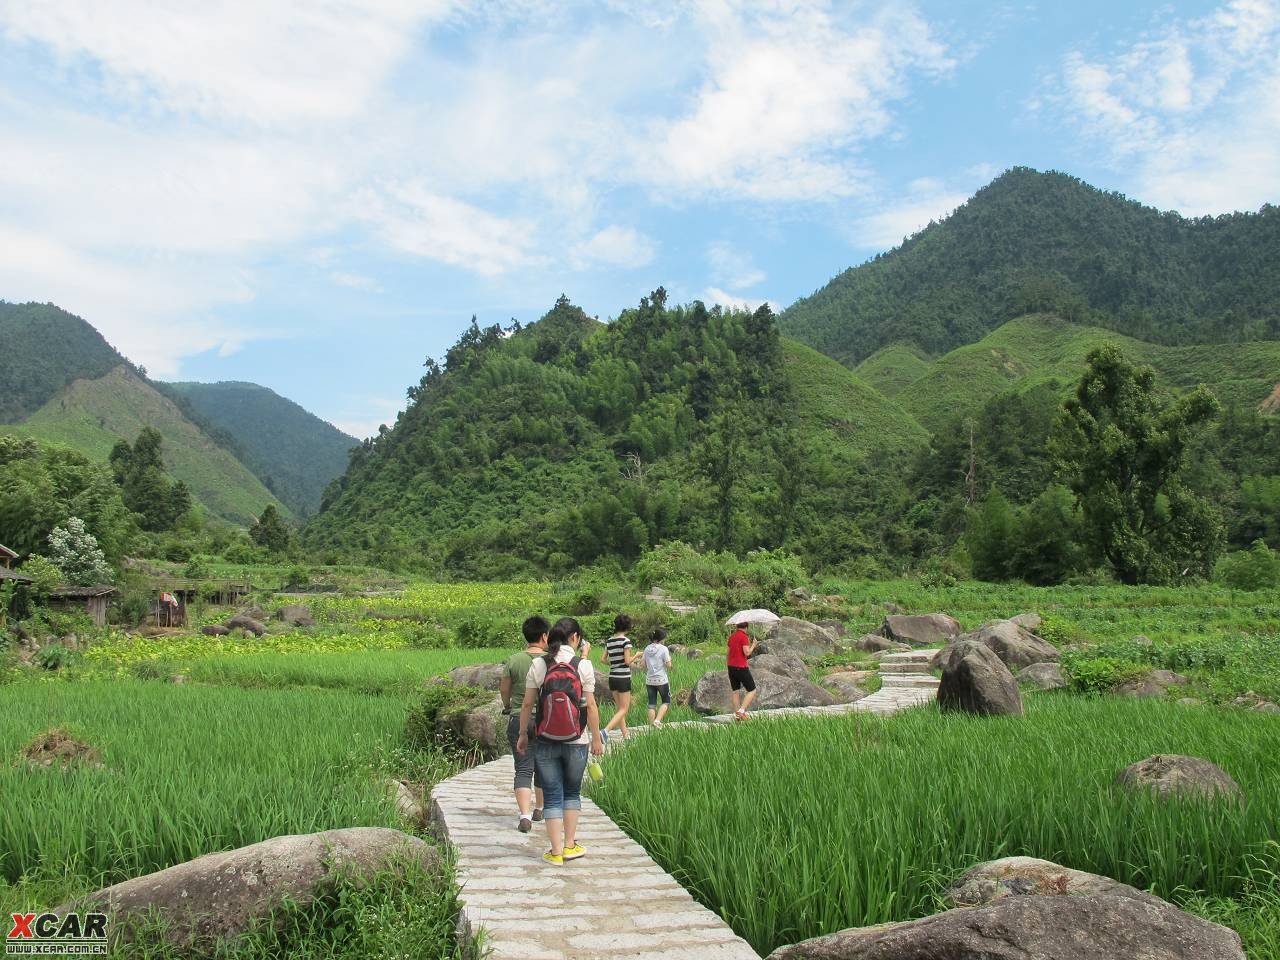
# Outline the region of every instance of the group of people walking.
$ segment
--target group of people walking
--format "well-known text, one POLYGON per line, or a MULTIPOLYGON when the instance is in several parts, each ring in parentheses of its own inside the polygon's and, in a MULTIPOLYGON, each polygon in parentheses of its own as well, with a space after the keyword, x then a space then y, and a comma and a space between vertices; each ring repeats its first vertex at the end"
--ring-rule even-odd
MULTIPOLYGON (((587 851, 576 841, 581 805, 581 785, 590 755, 601 756, 611 730, 628 738, 627 716, 631 705, 634 664, 643 661, 649 720, 653 727, 661 727, 671 703, 670 667, 672 661, 665 628, 655 629, 643 650, 637 651, 630 637, 632 619, 625 613, 615 616, 613 633, 605 642, 600 664, 608 668, 607 685, 617 710, 603 729, 596 699, 596 673, 590 658, 591 645, 576 618, 564 617, 551 624, 541 616, 528 617, 521 627, 526 648, 506 660, 500 688, 515 765, 514 789, 520 832, 529 832, 535 822, 544 821, 550 846, 543 859, 557 866, 584 856, 587 851)), ((728 643, 727 665, 735 718, 745 720, 756 692, 748 661, 755 647, 746 632, 746 624, 738 624, 728 643)))

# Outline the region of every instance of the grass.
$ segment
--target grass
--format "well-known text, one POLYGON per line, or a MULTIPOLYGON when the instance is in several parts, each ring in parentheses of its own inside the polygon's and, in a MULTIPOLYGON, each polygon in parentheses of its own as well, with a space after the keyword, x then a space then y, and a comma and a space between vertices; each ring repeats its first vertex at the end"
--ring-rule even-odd
POLYGON ((728 728, 671 730, 609 759, 607 778, 593 794, 606 811, 760 952, 833 930, 922 916, 937 911, 941 885, 977 862, 1021 853, 1116 878, 1173 899, 1245 904, 1252 874, 1263 884, 1280 862, 1280 718, 1124 700, 1034 697, 1024 719, 985 720, 921 709, 888 719, 861 717, 782 719, 728 728), (1168 802, 1113 789, 1114 775, 1128 764, 1161 751, 1209 757, 1236 778, 1248 799, 1244 805, 1168 802))
MULTIPOLYGON (((85 889, 148 873, 215 850, 234 848, 276 836, 352 826, 401 826, 399 819, 374 770, 380 756, 395 747, 404 719, 404 705, 394 699, 320 690, 247 690, 230 687, 176 686, 120 679, 71 683, 15 683, 0 687, 0 786, 0 881, 25 887, 23 902, 32 890, 85 889), (101 752, 103 767, 33 769, 16 759, 21 748, 42 732, 60 726, 101 752)), ((5 910, 18 893, 0 886, 5 910)))
POLYGON ((921 357, 917 350, 905 344, 891 344, 875 352, 857 365, 854 371, 869 384, 888 397, 895 397, 931 371, 931 362, 921 357))

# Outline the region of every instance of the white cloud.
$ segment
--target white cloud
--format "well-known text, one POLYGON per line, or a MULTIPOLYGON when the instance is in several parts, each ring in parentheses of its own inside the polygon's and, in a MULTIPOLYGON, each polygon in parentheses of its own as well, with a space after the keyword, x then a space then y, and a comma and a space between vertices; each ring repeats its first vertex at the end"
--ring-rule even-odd
POLYGON ((586 240, 574 245, 570 252, 571 261, 581 269, 593 265, 600 265, 627 268, 638 268, 650 264, 655 257, 656 245, 653 239, 632 228, 611 224, 586 240))
POLYGON ((334 271, 329 274, 330 280, 339 286, 375 293, 383 293, 383 288, 372 278, 361 274, 344 271, 334 271))
POLYGON ((910 8, 892 6, 873 13, 861 8, 840 15, 827 3, 802 1, 775 5, 706 2, 699 7, 709 45, 709 72, 687 114, 674 123, 661 125, 652 167, 654 179, 677 186, 773 200, 818 199, 862 193, 865 173, 846 153, 863 141, 887 132, 891 124, 890 102, 904 97, 911 72, 939 73, 952 66, 943 45, 933 38, 927 23, 910 8))
POLYGON ((1163 24, 1154 35, 1103 58, 1089 58, 1077 50, 1066 56, 1058 79, 1061 90, 1040 100, 1055 105, 1089 140, 1104 147, 1113 164, 1133 177, 1132 191, 1145 202, 1195 215, 1253 209, 1276 198, 1276 184, 1280 182, 1280 61, 1275 52, 1280 43, 1280 2, 1276 0, 1231 0, 1205 17, 1163 24))
POLYGON ((393 426, 400 411, 404 409, 404 401, 373 395, 344 395, 343 400, 344 411, 331 418, 330 422, 339 429, 351 436, 360 439, 376 436, 381 425, 393 426))
POLYGON ((771 307, 776 311, 778 307, 766 299, 758 299, 737 295, 714 286, 709 286, 704 291, 701 298, 706 304, 717 305, 736 310, 754 311, 766 303, 770 303, 771 307))
MULTIPOLYGON (((928 226, 930 222, 943 220, 968 199, 969 192, 956 190, 933 178, 921 178, 910 183, 905 195, 878 208, 876 212, 860 218, 853 225, 853 238, 859 246, 884 251, 901 244, 903 240, 928 226)), ((978 168, 979 180, 986 179, 985 168, 978 168)))
POLYGON ((711 279, 716 283, 736 288, 756 286, 766 278, 765 272, 756 266, 749 254, 727 241, 715 241, 707 247, 707 258, 711 273, 711 279))

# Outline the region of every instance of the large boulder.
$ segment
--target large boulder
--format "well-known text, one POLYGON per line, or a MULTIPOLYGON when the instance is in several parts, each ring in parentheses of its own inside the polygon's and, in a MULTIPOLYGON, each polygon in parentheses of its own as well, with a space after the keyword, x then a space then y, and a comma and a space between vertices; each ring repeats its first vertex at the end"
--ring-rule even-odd
POLYGON ((1010 670, 1018 670, 1036 663, 1060 661, 1060 653, 1055 647, 1010 620, 1003 620, 986 624, 974 631, 964 634, 961 639, 974 640, 983 644, 993 651, 1010 670))
POLYGON ((208 636, 226 636, 231 632, 226 626, 209 624, 211 625, 203 625, 200 629, 201 634, 208 636))
POLYGON ((1188 678, 1168 670, 1154 669, 1141 676, 1121 683, 1112 691, 1118 695, 1139 698, 1165 698, 1171 686, 1184 686, 1189 684, 1188 678))
POLYGON ((879 631, 882 636, 915 647, 925 647, 949 642, 959 636, 961 630, 959 622, 954 618, 942 613, 919 615, 903 615, 891 614, 886 616, 879 631))
POLYGON ((990 648, 976 640, 960 640, 947 647, 940 667, 943 673, 937 696, 937 702, 942 710, 955 710, 982 715, 1022 715, 1023 708, 1016 681, 1008 668, 990 648))
POLYGON ((855 649, 870 652, 882 652, 886 651, 897 652, 902 652, 912 649, 909 645, 892 640, 886 637, 874 634, 865 634, 851 644, 855 649))
POLYGON ((112 915, 112 930, 127 937, 134 922, 154 928, 158 918, 164 938, 176 946, 211 948, 211 941, 240 935, 286 901, 304 905, 329 891, 340 878, 372 874, 414 863, 433 871, 440 868, 439 852, 422 840, 393 829, 377 827, 356 827, 303 835, 277 837, 239 849, 215 853, 100 890, 77 901, 57 908, 58 913, 99 908, 112 915))
POLYGON ((1016 614, 1014 617, 1009 618, 1011 622, 1034 634, 1038 634, 1040 629, 1043 624, 1043 619, 1040 614, 1032 612, 1016 614))
POLYGON ((260 621, 244 613, 240 613, 230 618, 225 625, 228 630, 241 629, 260 637, 266 633, 266 628, 260 621))
POLYGON ((821 684, 835 695, 838 701, 844 703, 852 703, 862 699, 870 694, 860 685, 874 672, 866 671, 842 671, 827 675, 821 679, 821 684))
POLYGON ((1050 662, 1043 662, 1030 665, 1019 671, 1016 677, 1018 684, 1032 686, 1042 690, 1052 690, 1065 688, 1067 683, 1058 663, 1050 662))
POLYGON ((833 619, 823 619, 815 622, 817 626, 824 628, 833 634, 837 638, 843 638, 847 633, 847 629, 845 625, 842 621, 833 619))
MULTIPOLYGON (((839 701, 829 692, 805 679, 753 668, 758 692, 751 709, 765 710, 789 707, 820 706, 833 705, 839 701)), ((696 711, 705 714, 723 713, 733 709, 727 671, 713 670, 703 675, 695 685, 689 700, 689 706, 696 711)))
POLYGON ((289 604, 281 607, 277 612, 277 618, 287 624, 296 627, 309 627, 314 625, 314 619, 308 606, 300 604, 289 604))
POLYGON ((438 736, 456 743, 468 752, 476 754, 488 761, 510 752, 510 745, 506 736, 507 722, 500 697, 495 696, 491 701, 465 709, 441 710, 436 718, 436 732, 438 736))
POLYGON ((776 653, 784 650, 803 655, 821 656, 832 652, 837 644, 838 637, 833 631, 813 623, 793 617, 784 617, 771 625, 765 638, 769 652, 776 653))
POLYGON ((482 663, 457 667, 450 670, 449 677, 454 683, 491 690, 498 690, 505 671, 503 663, 482 663))
POLYGON ((962 875, 943 894, 945 902, 953 907, 969 907, 983 905, 1008 896, 1118 896, 1143 902, 1163 903, 1158 897, 1108 877, 1068 868, 1052 862, 1031 857, 1015 856, 979 864, 962 875))
POLYGON ((1218 766, 1202 758, 1180 755, 1155 755, 1127 767, 1118 774, 1115 781, 1118 786, 1141 790, 1149 790, 1163 797, 1184 796, 1198 796, 1204 798, 1223 797, 1229 799, 1241 798, 1241 791, 1235 780, 1218 766))
POLYGON ((799 679, 807 680, 809 676, 809 669, 804 661, 798 654, 785 649, 775 653, 763 654, 753 657, 750 662, 753 673, 761 672, 776 673, 799 679))
POLYGON ((778 949, 769 955, 769 960, 1129 960, 1246 960, 1238 934, 1231 930, 1185 913, 1169 904, 1104 895, 1075 897, 1029 896, 1006 897, 984 906, 954 909, 917 920, 842 931, 778 949))

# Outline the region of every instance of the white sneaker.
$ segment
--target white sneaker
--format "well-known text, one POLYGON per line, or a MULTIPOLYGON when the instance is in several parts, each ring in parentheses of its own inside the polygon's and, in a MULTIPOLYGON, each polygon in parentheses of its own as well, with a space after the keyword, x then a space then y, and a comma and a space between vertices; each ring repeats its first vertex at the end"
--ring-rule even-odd
POLYGON ((523 833, 528 833, 532 828, 532 817, 523 815, 518 819, 517 829, 523 833))

